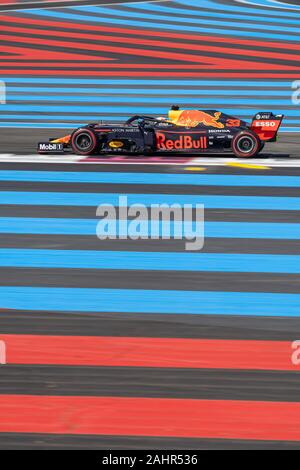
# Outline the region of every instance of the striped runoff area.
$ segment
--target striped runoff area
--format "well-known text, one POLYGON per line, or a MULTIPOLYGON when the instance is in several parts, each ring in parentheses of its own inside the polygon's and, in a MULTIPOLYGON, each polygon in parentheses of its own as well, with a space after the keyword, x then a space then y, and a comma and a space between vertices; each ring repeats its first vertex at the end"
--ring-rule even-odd
POLYGON ((176 449, 227 448, 297 448, 300 440, 299 368, 300 296, 300 171, 295 168, 279 168, 257 173, 252 169, 212 167, 204 174, 193 174, 178 166, 121 166, 88 164, 46 164, 2 163, 0 170, 0 348, 6 346, 6 365, 0 366, 0 448, 172 448, 176 449), (185 240, 157 237, 150 240, 148 219, 141 232, 142 239, 111 238, 101 241, 96 235, 98 203, 116 205, 117 222, 130 226, 134 217, 124 215, 118 203, 120 196, 127 196, 129 204, 176 203, 205 204, 204 247, 199 251, 186 251, 185 240))
POLYGON ((0 20, 1 59, 0 70, 0 127, 24 127, 73 128, 85 123, 108 119, 117 122, 137 113, 164 116, 170 105, 175 103, 185 108, 219 109, 250 121, 257 111, 271 111, 285 114, 282 131, 298 132, 300 128, 299 111, 299 60, 300 42, 299 38, 300 12, 299 7, 266 0, 201 0, 117 2, 75 2, 64 2, 10 2, 9 12, 3 5, 0 20))

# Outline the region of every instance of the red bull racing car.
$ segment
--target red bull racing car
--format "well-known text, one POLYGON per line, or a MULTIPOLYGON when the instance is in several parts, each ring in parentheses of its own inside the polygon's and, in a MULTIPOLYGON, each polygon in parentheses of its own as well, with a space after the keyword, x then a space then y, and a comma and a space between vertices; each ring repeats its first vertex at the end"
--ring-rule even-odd
POLYGON ((71 134, 61 138, 49 139, 49 142, 42 142, 38 144, 38 153, 60 153, 71 152, 85 156, 96 154, 134 154, 139 155, 188 153, 195 154, 231 152, 237 157, 249 158, 254 157, 263 149, 265 142, 275 142, 284 115, 275 115, 271 112, 261 112, 256 114, 250 124, 240 119, 215 110, 181 110, 176 106, 172 106, 167 119, 141 115, 135 115, 122 124, 108 123, 92 123, 74 130, 71 134))

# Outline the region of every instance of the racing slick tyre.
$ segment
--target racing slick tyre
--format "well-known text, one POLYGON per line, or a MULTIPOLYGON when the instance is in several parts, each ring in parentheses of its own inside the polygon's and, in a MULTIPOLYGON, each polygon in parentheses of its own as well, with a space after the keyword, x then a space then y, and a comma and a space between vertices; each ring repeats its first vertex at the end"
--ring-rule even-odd
POLYGON ((261 141, 257 135, 249 131, 242 131, 235 136, 232 141, 232 150, 235 156, 245 158, 249 158, 253 157, 257 155, 261 149, 261 141))
POLYGON ((74 132, 71 138, 71 144, 73 152, 80 155, 90 155, 96 152, 98 144, 97 136, 95 134, 92 129, 80 129, 74 132))

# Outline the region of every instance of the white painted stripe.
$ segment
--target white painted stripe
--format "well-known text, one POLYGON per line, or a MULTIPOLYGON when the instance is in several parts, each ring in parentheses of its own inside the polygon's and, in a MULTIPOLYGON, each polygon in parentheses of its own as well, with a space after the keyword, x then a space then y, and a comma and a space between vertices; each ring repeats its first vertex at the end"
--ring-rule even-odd
POLYGON ((146 161, 144 156, 142 161, 120 161, 116 162, 108 157, 106 161, 99 158, 99 162, 94 159, 89 162, 85 157, 74 155, 40 155, 36 154, 28 155, 0 154, 0 162, 22 163, 59 163, 64 164, 81 162, 83 161, 88 164, 111 165, 154 165, 197 166, 224 166, 229 164, 227 163, 235 163, 259 165, 264 165, 270 167, 300 167, 300 159, 290 158, 280 158, 238 159, 231 156, 217 158, 213 157, 197 158, 191 158, 190 160, 174 162, 174 160, 171 161, 166 157, 164 161, 146 161))
POLYGON ((270 167, 300 167, 300 159, 284 158, 278 158, 261 159, 263 158, 255 159, 238 159, 232 158, 208 158, 210 159, 198 158, 194 159, 189 163, 197 166, 198 165, 204 165, 211 166, 219 165, 223 166, 224 165, 228 165, 228 163, 250 164, 257 165, 262 165, 270 167))
POLYGON ((76 155, 67 155, 69 156, 61 155, 55 155, 51 156, 47 155, 39 155, 35 154, 29 155, 2 154, 0 155, 0 162, 13 162, 20 163, 18 162, 31 163, 75 163, 83 159, 83 157, 76 155))
POLYGON ((290 4, 286 4, 281 2, 277 0, 270 0, 262 1, 256 0, 258 1, 252 0, 236 0, 237 2, 247 4, 253 5, 257 5, 261 7, 274 8, 288 10, 299 10, 299 5, 290 4))

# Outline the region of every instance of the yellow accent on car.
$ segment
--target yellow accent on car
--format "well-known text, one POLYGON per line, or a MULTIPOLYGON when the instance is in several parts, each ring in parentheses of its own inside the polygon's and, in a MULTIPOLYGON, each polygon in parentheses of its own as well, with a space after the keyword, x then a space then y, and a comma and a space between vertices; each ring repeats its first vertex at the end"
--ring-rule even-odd
POLYGON ((120 148, 124 146, 124 143, 121 141, 113 141, 109 142, 109 147, 114 148, 120 148))

